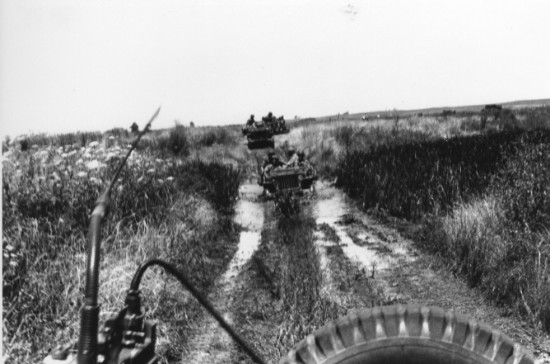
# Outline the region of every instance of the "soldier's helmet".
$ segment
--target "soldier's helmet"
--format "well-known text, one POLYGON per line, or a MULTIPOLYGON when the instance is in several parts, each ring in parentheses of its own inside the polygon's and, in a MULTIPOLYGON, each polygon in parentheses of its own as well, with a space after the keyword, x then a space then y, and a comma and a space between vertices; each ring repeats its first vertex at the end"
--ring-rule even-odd
POLYGON ((297 153, 299 158, 302 159, 305 157, 305 154, 303 150, 299 150, 297 153))
POLYGON ((273 112, 269 112, 268 114, 268 118, 269 116, 271 118, 273 114, 271 113, 273 112))

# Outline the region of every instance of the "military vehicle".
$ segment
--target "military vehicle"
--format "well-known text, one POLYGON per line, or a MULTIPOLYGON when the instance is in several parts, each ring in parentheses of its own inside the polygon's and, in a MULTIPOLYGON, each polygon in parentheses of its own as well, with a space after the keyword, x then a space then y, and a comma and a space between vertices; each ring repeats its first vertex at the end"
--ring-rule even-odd
POLYGON ((302 165, 304 166, 288 167, 277 167, 265 172, 260 173, 259 185, 263 187, 265 192, 271 194, 276 194, 284 192, 301 192, 313 189, 314 183, 317 179, 317 173, 314 167, 302 165))
POLYGON ((258 121, 253 124, 242 129, 243 134, 247 137, 248 148, 252 150, 253 149, 274 148, 275 145, 274 140, 274 134, 271 127, 267 126, 264 122, 258 121))

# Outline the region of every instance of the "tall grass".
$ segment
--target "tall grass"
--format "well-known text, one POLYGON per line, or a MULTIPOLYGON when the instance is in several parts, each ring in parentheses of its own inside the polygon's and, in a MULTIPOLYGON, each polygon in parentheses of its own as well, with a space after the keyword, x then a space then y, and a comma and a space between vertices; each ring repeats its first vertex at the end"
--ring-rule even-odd
MULTIPOLYGON (((349 153, 344 156, 337 172, 339 185, 352 197, 360 199, 365 208, 378 207, 386 210, 392 215, 409 218, 417 218, 426 213, 435 213, 446 212, 456 203, 484 192, 504 157, 505 150, 512 148, 511 143, 518 140, 522 134, 517 132, 466 137, 457 137, 449 139, 399 145, 385 145, 366 151, 358 151, 349 153)), ((548 140, 550 133, 545 133, 532 136, 548 140)))
POLYGON ((470 285, 482 288, 488 296, 505 305, 512 311, 523 313, 536 325, 542 325, 546 330, 550 330, 550 309, 548 305, 550 298, 550 234, 548 230, 530 234, 517 232, 510 228, 510 222, 507 218, 502 202, 493 196, 487 197, 458 206, 446 217, 433 220, 425 229, 424 247, 443 256, 452 270, 464 276, 470 285))
MULTIPOLYGON (((83 148, 48 148, 36 151, 22 152, 14 149, 3 162, 3 192, 2 196, 3 216, 3 344, 8 362, 38 362, 53 345, 75 339, 78 310, 81 306, 81 293, 84 277, 88 218, 97 196, 112 175, 125 150, 117 146, 106 149, 97 143, 83 148)), ((170 158, 160 158, 154 153, 143 151, 132 155, 112 195, 113 206, 104 227, 106 240, 103 244, 104 263, 112 276, 102 276, 109 283, 113 276, 125 281, 144 257, 162 257, 181 265, 201 287, 208 287, 230 256, 228 250, 237 243, 233 237, 235 230, 231 222, 231 215, 242 176, 240 169, 216 162, 170 158), (208 224, 199 224, 212 215, 208 224), (130 271, 120 271, 121 266, 127 267, 130 271)), ((120 293, 109 291, 105 299, 112 301, 107 307, 121 306, 122 302, 113 303, 120 293)))
MULTIPOLYGON (((420 241, 422 247, 443 257, 454 271, 464 276, 470 285, 482 288, 488 296, 509 307, 510 311, 522 313, 546 329, 550 331, 550 310, 547 303, 550 299, 550 218, 550 148, 550 132, 546 109, 538 110, 524 110, 515 118, 492 125, 486 133, 443 139, 430 135, 423 141, 415 140, 414 133, 404 137, 388 138, 382 143, 372 143, 370 148, 356 148, 361 142, 361 134, 347 131, 341 134, 342 144, 351 138, 350 147, 342 156, 337 169, 338 183, 349 195, 362 203, 363 207, 383 209, 393 215, 410 219, 424 218, 424 239, 420 241), (531 127, 545 125, 541 130, 531 127), (507 128, 514 131, 498 132, 507 128), (513 128, 507 124, 514 121, 513 128)), ((394 129, 394 135, 402 134, 402 130, 394 129)), ((475 125, 465 126, 469 131, 475 125)), ((471 124, 476 119, 467 119, 471 124)))

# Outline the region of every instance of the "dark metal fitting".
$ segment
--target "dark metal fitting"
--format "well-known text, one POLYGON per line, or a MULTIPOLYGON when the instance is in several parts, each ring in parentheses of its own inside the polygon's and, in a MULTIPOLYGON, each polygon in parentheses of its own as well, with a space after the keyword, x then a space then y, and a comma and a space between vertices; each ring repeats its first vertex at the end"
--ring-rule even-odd
POLYGON ((126 303, 128 313, 130 314, 137 315, 141 315, 141 303, 140 290, 137 290, 129 289, 125 300, 125 305, 126 303))

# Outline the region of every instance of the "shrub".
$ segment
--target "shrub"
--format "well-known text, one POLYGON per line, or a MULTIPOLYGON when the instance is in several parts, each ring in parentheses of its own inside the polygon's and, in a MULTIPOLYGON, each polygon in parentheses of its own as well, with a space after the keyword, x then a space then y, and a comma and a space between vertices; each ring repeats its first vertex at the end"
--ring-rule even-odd
POLYGON ((228 145, 234 144, 235 141, 228 131, 226 127, 217 127, 215 128, 209 128, 201 132, 197 131, 197 134, 195 138, 195 144, 199 146, 210 147, 215 144, 228 145))
POLYGON ((29 143, 28 139, 25 138, 20 140, 20 145, 21 151, 27 151, 29 148, 29 143))
POLYGON ((172 129, 167 137, 159 137, 158 142, 158 147, 162 153, 169 152, 177 156, 188 156, 190 149, 186 131, 184 126, 180 124, 176 124, 176 126, 172 129))

